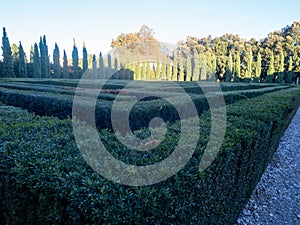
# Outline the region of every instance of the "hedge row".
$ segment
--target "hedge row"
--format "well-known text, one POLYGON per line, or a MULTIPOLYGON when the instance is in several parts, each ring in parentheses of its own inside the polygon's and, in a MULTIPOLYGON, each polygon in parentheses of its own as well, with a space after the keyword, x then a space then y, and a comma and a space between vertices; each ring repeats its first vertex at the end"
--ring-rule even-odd
MULTIPOLYGON (((21 90, 44 91, 66 91, 66 89, 76 88, 78 85, 78 81, 70 80, 63 80, 51 79, 47 80, 35 79, 1 79, 5 82, 0 85, 3 87, 7 87, 8 84, 11 88, 15 88, 21 90)), ((203 91, 200 87, 214 87, 216 83, 215 82, 163 82, 151 82, 152 85, 155 84, 155 91, 166 92, 171 92, 169 93, 180 92, 183 88, 187 93, 196 94, 203 94, 203 91), (172 83, 179 85, 180 87, 169 86, 172 83)), ((223 92, 230 91, 257 89, 261 88, 279 86, 278 84, 267 84, 245 83, 220 83, 220 87, 223 92)), ((110 80, 105 82, 105 89, 119 90, 125 88, 132 81, 124 80, 110 80)), ((99 86, 96 84, 103 81, 97 80, 97 82, 88 80, 81 80, 81 84, 86 88, 96 88, 99 86)), ((142 90, 147 89, 147 82, 141 81, 135 81, 135 89, 142 90)), ((149 88, 153 88, 151 84, 149 88)))
MULTIPOLYGON (((209 112, 203 114, 199 117, 200 125, 199 142, 191 160, 179 173, 160 183, 151 186, 135 187, 121 185, 108 181, 96 173, 85 163, 76 146, 72 132, 70 119, 61 120, 51 117, 40 117, 13 107, 0 106, 0 159, 0 220, 5 224, 234 224, 243 206, 246 202, 264 170, 290 120, 293 116, 300 93, 300 89, 287 89, 240 101, 227 106, 227 125, 225 138, 217 157, 208 169, 203 172, 199 172, 198 168, 210 131, 210 116, 209 112)), ((111 153, 121 160, 135 164, 148 164, 166 156, 178 140, 179 123, 168 124, 168 134, 166 138, 155 150, 148 153, 133 153, 119 143, 113 134, 105 130, 100 133, 103 142, 112 147, 111 153)), ((195 119, 188 119, 189 126, 198 126, 195 119)), ((142 136, 147 132, 142 130, 136 134, 142 136)))
MULTIPOLYGON (((73 96, 54 93, 13 90, 2 88, 0 88, 0 100, 5 104, 23 108, 42 116, 55 116, 63 119, 72 116, 73 96)), ((161 117, 166 121, 173 122, 179 119, 178 111, 174 110, 174 106, 168 102, 162 99, 151 98, 149 101, 139 101, 131 111, 130 104, 126 99, 134 97, 135 96, 121 96, 122 103, 116 108, 117 113, 126 114, 126 109, 130 114, 130 126, 132 130, 137 130, 148 126, 150 120, 155 117, 161 117)), ((206 96, 210 98, 212 102, 220 97, 223 96, 227 105, 246 98, 251 98, 259 96, 263 94, 286 88, 288 86, 276 86, 250 90, 236 91, 230 91, 223 93, 211 93, 206 96)), ((97 129, 112 128, 111 121, 111 108, 114 101, 104 100, 99 100, 95 108, 95 120, 97 129)), ((191 94, 190 96, 195 105, 199 115, 210 108, 206 97, 202 95, 191 94)), ((189 111, 190 109, 184 99, 180 97, 169 97, 173 102, 177 103, 177 105, 183 112, 186 111, 185 115, 190 116, 189 111)), ((78 111, 85 120, 90 123, 93 123, 92 118, 87 114, 87 110, 94 110, 94 108, 88 107, 82 102, 78 111)), ((116 95, 110 96, 113 100, 116 95)))

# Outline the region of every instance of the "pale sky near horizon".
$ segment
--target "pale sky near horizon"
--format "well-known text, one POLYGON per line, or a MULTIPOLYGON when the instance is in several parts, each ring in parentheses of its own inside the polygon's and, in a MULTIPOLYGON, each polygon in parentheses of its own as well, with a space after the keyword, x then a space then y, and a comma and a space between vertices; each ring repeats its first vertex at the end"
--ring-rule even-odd
POLYGON ((194 0, 153 0, 149 1, 135 0, 115 0, 111 1, 93 0, 50 0, 16 0, 6 1, 0 0, 0 25, 2 38, 2 27, 6 28, 10 44, 21 42, 28 58, 30 46, 39 41, 40 36, 46 35, 51 62, 55 42, 57 42, 61 53, 65 48, 68 58, 71 58, 73 43, 73 38, 75 38, 79 53, 79 57, 82 57, 82 43, 86 42, 87 52, 98 55, 101 50, 104 54, 110 50, 111 39, 116 39, 118 35, 122 33, 137 32, 144 23, 154 29, 156 39, 174 44, 190 35, 201 38, 210 35, 214 37, 227 33, 232 33, 248 40, 252 37, 259 39, 266 37, 269 33, 291 24, 295 21, 300 21, 300 0, 253 0, 249 1, 229 0, 212 0, 208 1, 194 0))

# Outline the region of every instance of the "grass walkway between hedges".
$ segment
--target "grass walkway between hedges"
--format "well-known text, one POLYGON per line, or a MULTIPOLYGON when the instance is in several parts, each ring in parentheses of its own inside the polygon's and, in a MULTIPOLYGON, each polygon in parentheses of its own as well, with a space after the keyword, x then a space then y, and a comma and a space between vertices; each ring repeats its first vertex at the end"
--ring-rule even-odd
POLYGON ((274 155, 271 161, 243 211, 238 220, 237 225, 266 225, 270 224, 282 225, 280 224, 293 225, 300 224, 300 108, 299 108, 288 128, 281 139, 277 152, 274 155))

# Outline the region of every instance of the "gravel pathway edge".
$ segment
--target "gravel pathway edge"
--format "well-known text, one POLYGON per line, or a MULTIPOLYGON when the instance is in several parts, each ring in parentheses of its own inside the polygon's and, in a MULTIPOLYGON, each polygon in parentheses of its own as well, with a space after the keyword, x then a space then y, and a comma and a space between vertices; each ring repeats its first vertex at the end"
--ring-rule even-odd
POLYGON ((277 150, 258 184, 252 194, 249 200, 238 219, 236 225, 279 225, 283 224, 288 225, 300 225, 300 109, 299 107, 292 121, 281 139, 277 150))

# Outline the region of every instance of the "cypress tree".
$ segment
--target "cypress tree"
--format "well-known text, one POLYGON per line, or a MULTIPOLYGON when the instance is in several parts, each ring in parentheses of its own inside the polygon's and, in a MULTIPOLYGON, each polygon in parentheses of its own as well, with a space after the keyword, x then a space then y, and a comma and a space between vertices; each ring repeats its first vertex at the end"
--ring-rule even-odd
POLYGON ((240 56, 240 52, 237 52, 235 60, 235 68, 234 77, 234 81, 237 82, 239 81, 241 77, 240 76, 240 65, 241 67, 240 63, 241 65, 240 56))
POLYGON ((76 46, 75 39, 73 39, 73 45, 72 58, 73 74, 73 78, 78 79, 79 77, 79 73, 78 62, 79 64, 78 50, 76 46))
POLYGON ((174 81, 178 81, 178 61, 177 56, 178 55, 174 54, 173 66, 173 70, 172 79, 174 81))
POLYGON ((67 78, 69 78, 69 74, 68 61, 67 56, 65 51, 64 49, 63 60, 63 68, 62 77, 66 79, 67 78))
POLYGON ((102 52, 100 52, 99 57, 99 61, 100 75, 101 78, 105 78, 105 69, 104 60, 102 54, 102 52))
POLYGON ((183 57, 181 53, 178 54, 179 68, 180 72, 179 70, 179 76, 178 81, 184 81, 184 66, 183 57))
POLYGON ((277 72, 282 73, 284 72, 284 59, 285 61, 283 50, 280 51, 280 57, 279 55, 280 59, 279 66, 279 71, 277 72))
POLYGON ((27 73, 26 58, 21 42, 19 42, 19 77, 27 78, 25 77, 27 77, 27 73))
POLYGON ((85 42, 83 42, 83 66, 82 64, 83 74, 88 68, 88 57, 87 50, 85 44, 85 42))
POLYGON ((231 82, 233 73, 233 65, 232 54, 230 51, 228 58, 226 70, 226 82, 231 82))
POLYGON ((13 66, 14 73, 14 77, 19 77, 19 47, 14 43, 13 43, 11 48, 12 50, 13 66))
POLYGON ((252 62, 253 56, 251 46, 250 48, 246 53, 246 63, 247 65, 245 73, 245 78, 249 78, 248 79, 252 78, 252 62))
POLYGON ((161 64, 161 78, 162 80, 166 80, 166 75, 167 75, 166 71, 167 73, 166 68, 166 64, 167 63, 163 62, 161 64))
POLYGON ((34 59, 34 49, 33 45, 31 45, 30 52, 30 63, 33 63, 34 59))
POLYGON ((34 44, 34 48, 33 65, 33 78, 41 78, 41 64, 40 60, 39 49, 37 43, 34 44))
POLYGON ((167 80, 170 81, 172 80, 172 68, 171 63, 169 58, 168 57, 167 68, 167 80))
MULTIPOLYGON (((103 78, 108 78, 108 76, 110 76, 112 72, 112 63, 111 56, 112 55, 108 54, 107 59, 107 66, 105 74, 105 77, 103 78)), ((125 64, 124 65, 125 67, 125 64)))
POLYGON ((211 66, 212 64, 211 72, 214 74, 216 74, 217 66, 217 59, 215 54, 212 54, 212 56, 211 61, 212 59, 211 66))
POLYGON ((257 61, 255 71, 255 76, 258 80, 259 79, 261 75, 262 65, 262 59, 261 54, 262 53, 258 52, 257 57, 257 61))
POLYGON ((119 63, 117 58, 114 58, 114 72, 117 72, 119 67, 119 63))
POLYGON ((92 70, 95 71, 96 71, 97 67, 97 63, 95 54, 93 54, 92 61, 92 70))
POLYGON ((275 70, 274 67, 274 55, 272 50, 269 57, 269 62, 267 72, 266 82, 271 83, 273 83, 273 78, 275 70))
POLYGON ((279 55, 279 61, 278 74, 276 78, 276 82, 278 83, 282 83, 284 79, 284 54, 282 49, 281 48, 279 55))
POLYGON ((13 68, 14 68, 13 60, 12 56, 12 52, 8 37, 4 26, 3 29, 2 45, 1 49, 2 48, 3 55, 2 53, 3 58, 3 62, 2 73, 4 77, 15 77, 13 68))
POLYGON ((186 60, 186 81, 191 81, 192 69, 191 59, 189 55, 186 60))
POLYGON ((12 49, 12 53, 13 63, 18 65, 19 63, 19 47, 14 43, 13 42, 11 49, 12 49))
POLYGON ((287 83, 292 83, 292 80, 294 76, 293 67, 293 59, 290 55, 289 60, 287 75, 285 81, 287 83))
POLYGON ((199 80, 200 70, 200 65, 199 56, 197 50, 194 51, 193 66, 193 74, 192 79, 193 81, 197 81, 199 80))
POLYGON ((49 79, 50 75, 50 63, 48 51, 48 47, 46 41, 46 37, 44 34, 43 38, 43 42, 45 54, 44 56, 45 58, 45 69, 46 77, 48 77, 49 79))
POLYGON ((157 59, 156 67, 155 76, 156 80, 161 80, 161 65, 159 59, 157 59))
POLYGON ((205 55, 203 54, 202 53, 201 60, 200 75, 200 80, 207 80, 207 68, 208 68, 207 64, 207 60, 205 55))
POLYGON ((147 62, 146 65, 146 72, 145 79, 147 80, 151 80, 151 69, 150 62, 147 62))
POLYGON ((46 37, 45 35, 42 37, 40 37, 39 47, 40 49, 40 56, 41 70, 41 74, 43 78, 48 78, 50 74, 49 73, 49 62, 48 51, 48 47, 46 43, 46 37))
POLYGON ((141 80, 145 80, 146 78, 146 62, 144 62, 146 61, 142 62, 141 75, 141 80))
POLYGON ((56 78, 60 78, 61 77, 60 72, 61 72, 60 57, 59 47, 58 47, 57 43, 55 43, 55 47, 53 51, 53 70, 54 74, 52 75, 56 78))

